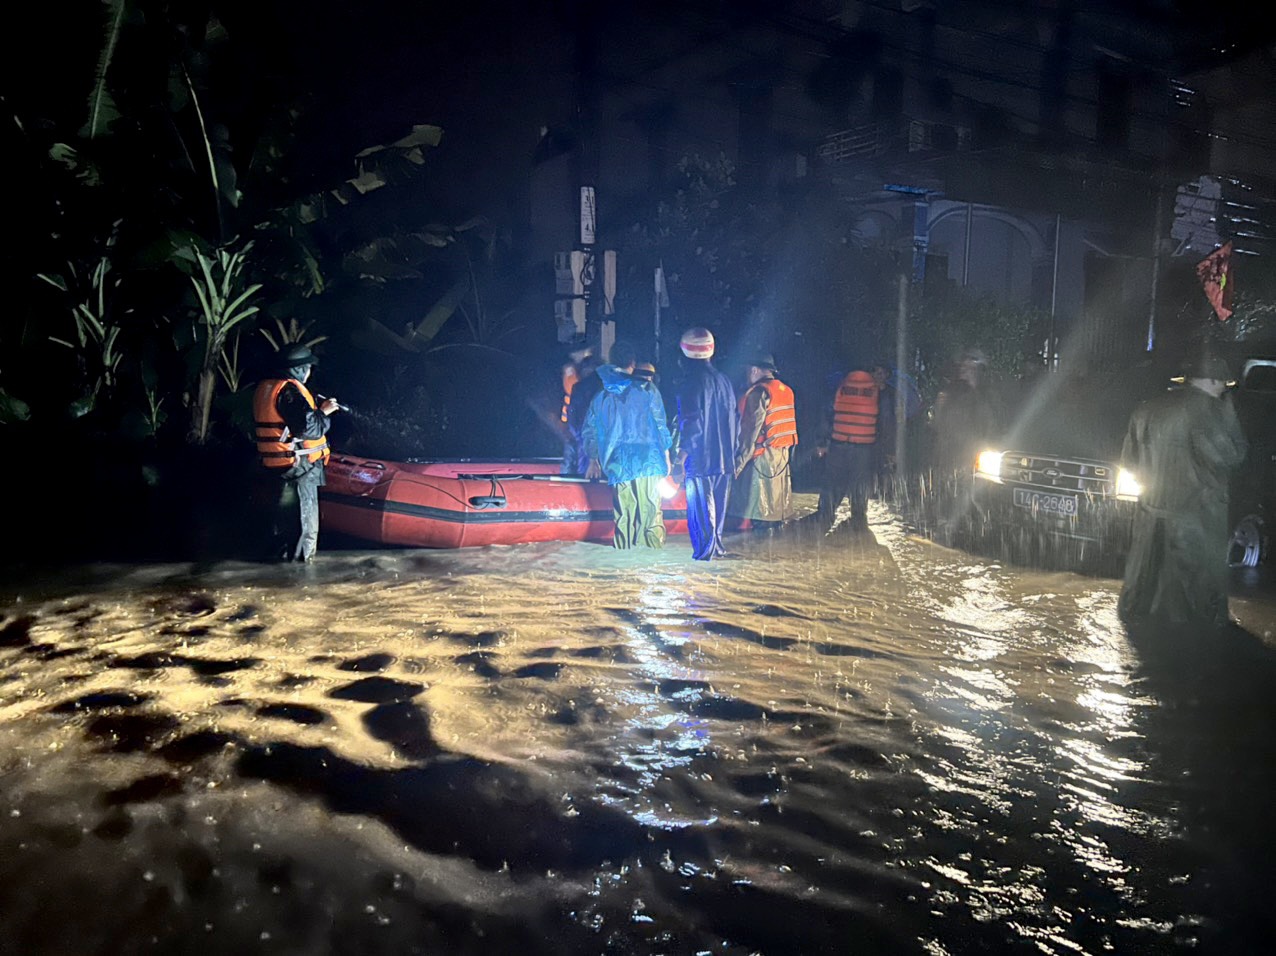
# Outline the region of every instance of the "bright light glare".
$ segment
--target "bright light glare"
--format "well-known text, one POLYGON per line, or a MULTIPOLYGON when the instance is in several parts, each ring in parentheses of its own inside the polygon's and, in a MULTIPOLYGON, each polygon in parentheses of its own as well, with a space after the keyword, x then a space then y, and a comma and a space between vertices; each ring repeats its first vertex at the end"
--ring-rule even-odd
POLYGON ((1142 486, 1133 473, 1124 468, 1119 468, 1117 475, 1115 487, 1116 496, 1120 499, 1127 500, 1138 500, 1143 492, 1142 486))
POLYGON ((678 492, 678 485, 667 476, 660 479, 658 486, 661 495, 665 500, 674 498, 678 492))
POLYGON ((1000 482, 1003 452, 987 450, 979 453, 976 463, 975 471, 977 476, 994 481, 1000 482))

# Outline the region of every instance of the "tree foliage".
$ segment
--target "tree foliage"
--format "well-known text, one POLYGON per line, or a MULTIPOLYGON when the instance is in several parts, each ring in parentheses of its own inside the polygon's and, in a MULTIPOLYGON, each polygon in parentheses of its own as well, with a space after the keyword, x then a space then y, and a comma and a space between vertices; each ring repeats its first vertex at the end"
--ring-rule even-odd
MULTIPOLYGON (((710 326, 730 336, 738 330, 763 300, 774 251, 775 231, 781 217, 775 205, 759 201, 750 191, 739 188, 733 163, 723 155, 711 158, 691 154, 681 159, 663 195, 647 210, 638 215, 622 238, 620 254, 630 280, 626 285, 641 289, 650 288, 650 280, 642 281, 659 262, 664 265, 672 309, 671 321, 710 326)), ((649 306, 645 303, 633 303, 639 309, 649 306)))
MULTIPOLYGON (((163 0, 104 0, 91 89, 58 119, 16 117, 27 161, 45 193, 27 232, 53 240, 29 252, 37 274, 63 290, 63 301, 29 294, 21 319, 0 325, 0 341, 27 350, 52 340, 76 359, 73 375, 54 378, 85 381, 71 405, 109 430, 117 412, 149 424, 139 432, 153 436, 177 402, 187 406, 190 441, 207 442, 216 424, 218 375, 233 391, 299 328, 316 344, 328 340, 408 357, 460 342, 495 346, 510 330, 507 257, 499 232, 479 218, 448 225, 427 200, 428 154, 442 143, 442 128, 420 122, 377 143, 351 148, 348 172, 323 176, 294 146, 307 103, 303 90, 277 100, 259 91, 280 88, 227 23, 244 25, 236 4, 171 5, 163 0), (279 336, 240 336, 260 308, 279 336), (129 409, 106 408, 97 400, 122 379, 129 409), (33 338, 26 330, 46 326, 52 332, 33 338), (100 272, 97 290, 81 291, 100 272), (398 303, 416 303, 406 315, 398 303), (141 319, 121 325, 126 313, 141 319)), ((13 399, 6 403, 6 421, 22 420, 31 409, 13 399)), ((28 396, 20 362, 10 388, 28 396)))

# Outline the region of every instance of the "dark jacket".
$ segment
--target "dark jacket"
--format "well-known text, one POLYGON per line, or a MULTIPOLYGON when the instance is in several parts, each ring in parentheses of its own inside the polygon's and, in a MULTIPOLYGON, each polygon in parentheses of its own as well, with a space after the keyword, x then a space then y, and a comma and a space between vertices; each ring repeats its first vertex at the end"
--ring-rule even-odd
POLYGON ((609 484, 614 485, 644 477, 662 477, 668 473, 666 457, 671 441, 660 394, 652 383, 635 379, 615 366, 606 365, 599 368, 597 375, 604 387, 589 405, 584 428, 585 448, 589 458, 599 460, 609 484))
POLYGON ((713 367, 710 360, 688 360, 688 367, 676 394, 679 451, 686 454, 686 473, 690 478, 733 474, 735 449, 738 438, 738 415, 736 397, 729 379, 713 367))
POLYGON ((578 380, 572 390, 567 423, 569 438, 564 453, 564 471, 569 474, 584 474, 589 464, 589 458, 586 452, 584 433, 586 416, 593 399, 602 389, 602 383, 596 371, 591 371, 578 380))

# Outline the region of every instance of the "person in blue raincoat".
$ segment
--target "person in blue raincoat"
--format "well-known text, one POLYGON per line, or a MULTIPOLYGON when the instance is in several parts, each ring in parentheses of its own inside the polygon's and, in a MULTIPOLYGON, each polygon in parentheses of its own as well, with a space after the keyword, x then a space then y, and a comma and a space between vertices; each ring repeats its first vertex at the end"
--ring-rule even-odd
POLYGON ((662 398, 654 383, 633 375, 637 352, 628 343, 616 342, 611 349, 613 364, 603 365, 596 371, 603 387, 590 403, 583 427, 584 446, 590 462, 585 475, 590 478, 605 477, 612 489, 615 526, 613 545, 620 550, 636 547, 661 548, 667 536, 661 507, 660 480, 668 475, 671 439, 662 398))
POLYGON ((721 538, 725 522, 730 484, 734 470, 739 425, 736 396, 729 379, 710 363, 715 347, 714 338, 707 328, 695 327, 684 333, 679 343, 683 355, 684 375, 676 394, 679 441, 675 478, 685 474, 688 525, 695 560, 706 560, 727 556, 721 538))

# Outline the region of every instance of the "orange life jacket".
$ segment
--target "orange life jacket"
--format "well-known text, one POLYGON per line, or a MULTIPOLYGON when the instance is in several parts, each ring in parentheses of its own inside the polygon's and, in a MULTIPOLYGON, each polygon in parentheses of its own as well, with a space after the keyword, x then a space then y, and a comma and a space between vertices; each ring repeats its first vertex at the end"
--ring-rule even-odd
POLYGON ((798 442, 795 408, 795 397, 792 389, 777 379, 771 378, 759 381, 744 393, 739 402, 739 413, 743 415, 748 395, 754 388, 761 388, 768 392, 771 400, 762 429, 757 438, 753 454, 755 458, 761 456, 766 448, 783 448, 795 446, 798 442))
POLYGON ((295 385, 312 410, 317 407, 313 396, 300 381, 293 379, 270 379, 260 382, 254 394, 253 404, 257 450, 263 466, 274 469, 287 469, 296 464, 299 458, 311 462, 321 461, 326 465, 330 456, 330 450, 326 436, 315 439, 303 439, 290 436, 288 428, 277 408, 277 399, 285 386, 295 385))
POLYGON ((869 372, 856 370, 848 374, 839 387, 835 397, 832 440, 857 444, 870 444, 876 442, 879 416, 879 389, 869 372))
POLYGON ((572 392, 579 379, 577 367, 573 365, 565 368, 562 376, 563 398, 560 420, 564 425, 568 424, 572 392))

